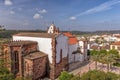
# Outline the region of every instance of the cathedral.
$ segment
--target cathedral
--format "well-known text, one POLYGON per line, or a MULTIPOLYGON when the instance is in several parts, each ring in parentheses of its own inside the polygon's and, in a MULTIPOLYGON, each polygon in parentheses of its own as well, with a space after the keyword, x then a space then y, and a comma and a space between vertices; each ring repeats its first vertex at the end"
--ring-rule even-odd
POLYGON ((47 33, 43 33, 27 32, 23 32, 16 34, 12 36, 12 41, 9 41, 3 44, 3 49, 5 65, 14 75, 16 77, 29 77, 33 80, 37 80, 42 78, 42 77, 46 76, 53 80, 57 78, 63 70, 69 70, 70 67, 69 64, 78 61, 82 62, 83 61, 87 59, 87 57, 86 53, 83 53, 81 54, 79 42, 76 37, 69 33, 60 33, 58 28, 53 24, 48 28, 47 33))

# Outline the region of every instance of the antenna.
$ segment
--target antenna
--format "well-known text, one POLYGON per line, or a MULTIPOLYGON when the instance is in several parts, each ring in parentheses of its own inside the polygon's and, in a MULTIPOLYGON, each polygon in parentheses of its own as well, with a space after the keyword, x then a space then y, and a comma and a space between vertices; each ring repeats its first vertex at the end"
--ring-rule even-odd
POLYGON ((54 21, 52 21, 52 24, 54 24, 54 21))

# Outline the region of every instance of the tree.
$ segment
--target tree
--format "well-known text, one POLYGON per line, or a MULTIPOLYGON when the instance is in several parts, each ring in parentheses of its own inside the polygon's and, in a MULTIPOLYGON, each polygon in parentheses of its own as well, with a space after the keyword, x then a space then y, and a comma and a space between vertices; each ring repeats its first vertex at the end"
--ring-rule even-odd
POLYGON ((109 73, 106 73, 102 71, 97 70, 93 70, 88 72, 84 74, 83 73, 83 77, 82 75, 80 80, 118 80, 119 79, 119 75, 113 73, 107 72, 109 73))
POLYGON ((12 73, 11 74, 5 66, 4 68, 4 60, 2 59, 0 59, 0 80, 14 80, 14 77, 12 73))
POLYGON ((120 53, 116 50, 112 49, 113 50, 109 50, 108 54, 110 59, 110 68, 112 64, 115 63, 116 63, 116 59, 120 57, 119 54, 120 53))
POLYGON ((111 50, 107 51, 105 50, 101 50, 99 51, 100 55, 100 60, 99 61, 104 64, 107 64, 107 70, 109 71, 111 64, 115 62, 116 60, 115 59, 119 58, 119 54, 117 50, 111 50))
POLYGON ((59 80, 80 80, 80 77, 79 76, 75 76, 72 74, 67 73, 69 72, 63 71, 59 77, 59 80))
POLYGON ((95 61, 95 68, 97 71, 97 63, 99 60, 99 51, 95 50, 91 50, 90 52, 90 56, 93 61, 95 61))

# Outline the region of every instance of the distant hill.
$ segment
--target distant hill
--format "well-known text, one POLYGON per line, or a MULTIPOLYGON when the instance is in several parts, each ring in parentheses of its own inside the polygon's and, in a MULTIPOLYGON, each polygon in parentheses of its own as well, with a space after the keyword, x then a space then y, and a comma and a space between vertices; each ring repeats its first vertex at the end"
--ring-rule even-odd
POLYGON ((120 30, 112 30, 110 31, 90 31, 92 32, 88 31, 71 31, 72 33, 78 35, 78 34, 81 35, 85 35, 83 34, 88 35, 95 35, 96 33, 96 35, 109 34, 113 34, 120 33, 120 30))
POLYGON ((20 32, 44 32, 46 31, 38 30, 3 30, 5 31, 0 31, 0 38, 10 38, 13 37, 11 36, 20 32))
MULTIPOLYGON (((96 33, 96 35, 109 34, 120 33, 120 30, 113 30, 109 31, 92 31, 94 32, 86 31, 68 31, 76 35, 89 35, 87 36, 91 35, 95 35, 96 33)), ((47 32, 43 30, 3 30, 1 31, 0 32, 0 38, 11 38, 13 34, 16 34, 20 32, 47 32)), ((67 31, 61 31, 64 32, 69 32, 67 31)))

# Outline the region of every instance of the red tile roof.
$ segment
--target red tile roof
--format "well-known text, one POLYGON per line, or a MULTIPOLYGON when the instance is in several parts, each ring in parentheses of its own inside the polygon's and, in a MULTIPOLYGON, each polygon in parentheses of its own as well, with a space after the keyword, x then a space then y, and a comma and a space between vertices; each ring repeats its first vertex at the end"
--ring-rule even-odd
POLYGON ((120 45, 120 40, 119 42, 115 42, 110 45, 120 45))
POLYGON ((66 36, 69 38, 69 44, 72 45, 70 44, 74 44, 78 43, 78 42, 77 38, 70 33, 71 32, 67 32, 62 34, 66 36))
POLYGON ((77 38, 73 37, 74 38, 69 38, 69 44, 74 44, 78 43, 78 42, 77 38))
POLYGON ((73 37, 73 35, 69 32, 65 32, 67 33, 63 33, 64 35, 69 37, 73 37))

